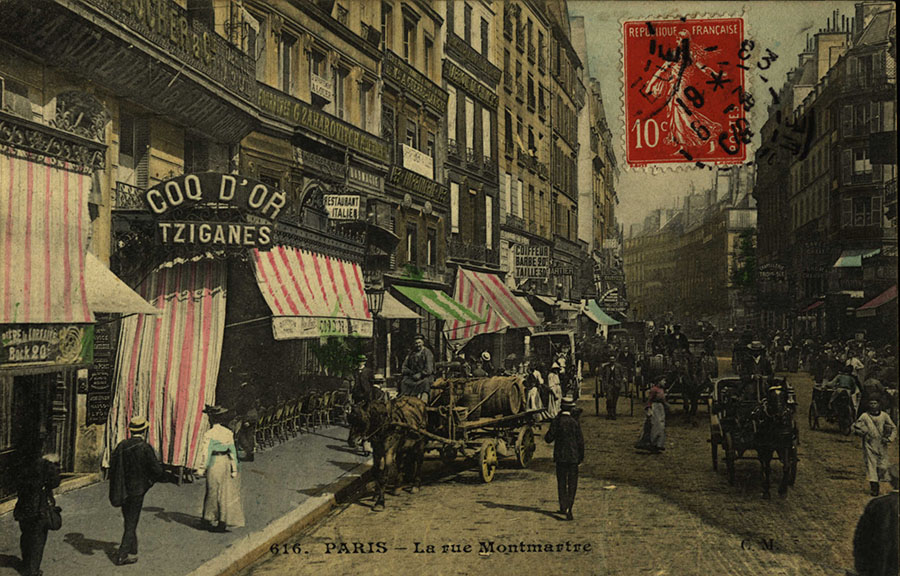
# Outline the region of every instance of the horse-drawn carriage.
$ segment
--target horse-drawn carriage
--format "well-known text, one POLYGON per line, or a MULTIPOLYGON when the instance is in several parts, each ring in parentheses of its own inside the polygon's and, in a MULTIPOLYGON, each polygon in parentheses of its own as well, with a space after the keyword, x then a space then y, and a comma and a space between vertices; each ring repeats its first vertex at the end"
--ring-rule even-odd
POLYGON ((728 377, 719 379, 714 383, 712 395, 709 401, 710 439, 713 470, 718 470, 719 447, 723 448, 729 484, 734 484, 736 461, 751 457, 745 455, 752 451, 763 466, 764 480, 764 494, 768 496, 771 457, 777 452, 784 469, 779 492, 785 494, 789 485, 794 485, 797 471, 799 435, 795 419, 795 397, 793 389, 783 377, 767 378, 763 376, 753 376, 749 378, 728 377))
POLYGON ((808 417, 810 430, 819 429, 820 425, 819 419, 823 418, 828 422, 837 423, 841 434, 850 435, 853 424, 856 418, 854 407, 849 392, 839 394, 832 400, 834 393, 834 388, 826 383, 815 383, 808 417))

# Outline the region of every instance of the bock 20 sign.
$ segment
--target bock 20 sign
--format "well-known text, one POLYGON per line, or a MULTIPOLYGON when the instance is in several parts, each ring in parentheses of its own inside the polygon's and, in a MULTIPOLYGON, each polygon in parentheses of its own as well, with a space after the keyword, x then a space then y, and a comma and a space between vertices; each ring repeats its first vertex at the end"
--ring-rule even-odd
POLYGON ((157 238, 162 244, 204 246, 215 248, 238 247, 266 247, 271 245, 275 223, 286 202, 286 193, 258 181, 241 176, 211 172, 182 175, 161 183, 144 192, 144 199, 148 208, 157 218, 157 238))

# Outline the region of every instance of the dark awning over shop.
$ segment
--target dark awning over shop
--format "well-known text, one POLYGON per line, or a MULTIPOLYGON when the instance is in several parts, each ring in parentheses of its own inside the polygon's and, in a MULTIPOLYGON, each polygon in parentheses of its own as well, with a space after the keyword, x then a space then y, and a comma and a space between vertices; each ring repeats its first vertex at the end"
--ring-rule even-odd
POLYGON ((879 308, 888 303, 897 299, 898 289, 896 284, 856 309, 856 317, 868 317, 875 316, 879 308))

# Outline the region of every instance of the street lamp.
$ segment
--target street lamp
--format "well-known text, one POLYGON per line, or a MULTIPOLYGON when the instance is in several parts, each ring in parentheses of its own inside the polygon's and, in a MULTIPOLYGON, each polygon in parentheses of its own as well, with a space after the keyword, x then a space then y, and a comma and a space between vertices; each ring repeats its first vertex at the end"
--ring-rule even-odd
POLYGON ((366 296, 368 307, 374 319, 382 310, 385 291, 383 285, 373 283, 366 287, 366 296))

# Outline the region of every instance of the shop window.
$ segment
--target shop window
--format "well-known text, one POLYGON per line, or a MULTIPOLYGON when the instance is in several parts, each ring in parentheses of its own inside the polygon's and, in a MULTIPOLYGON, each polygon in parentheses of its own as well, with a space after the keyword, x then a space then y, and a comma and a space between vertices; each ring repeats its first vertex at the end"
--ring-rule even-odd
POLYGON ((418 264, 417 243, 417 227, 416 223, 406 222, 406 243, 407 261, 412 264, 416 265, 418 264))
POLYGON ((437 232, 435 228, 429 227, 427 233, 427 266, 432 267, 436 265, 438 261, 437 250, 437 232))
POLYGON ((382 6, 381 27, 382 49, 393 49, 393 18, 392 7, 389 3, 383 2, 382 6))

